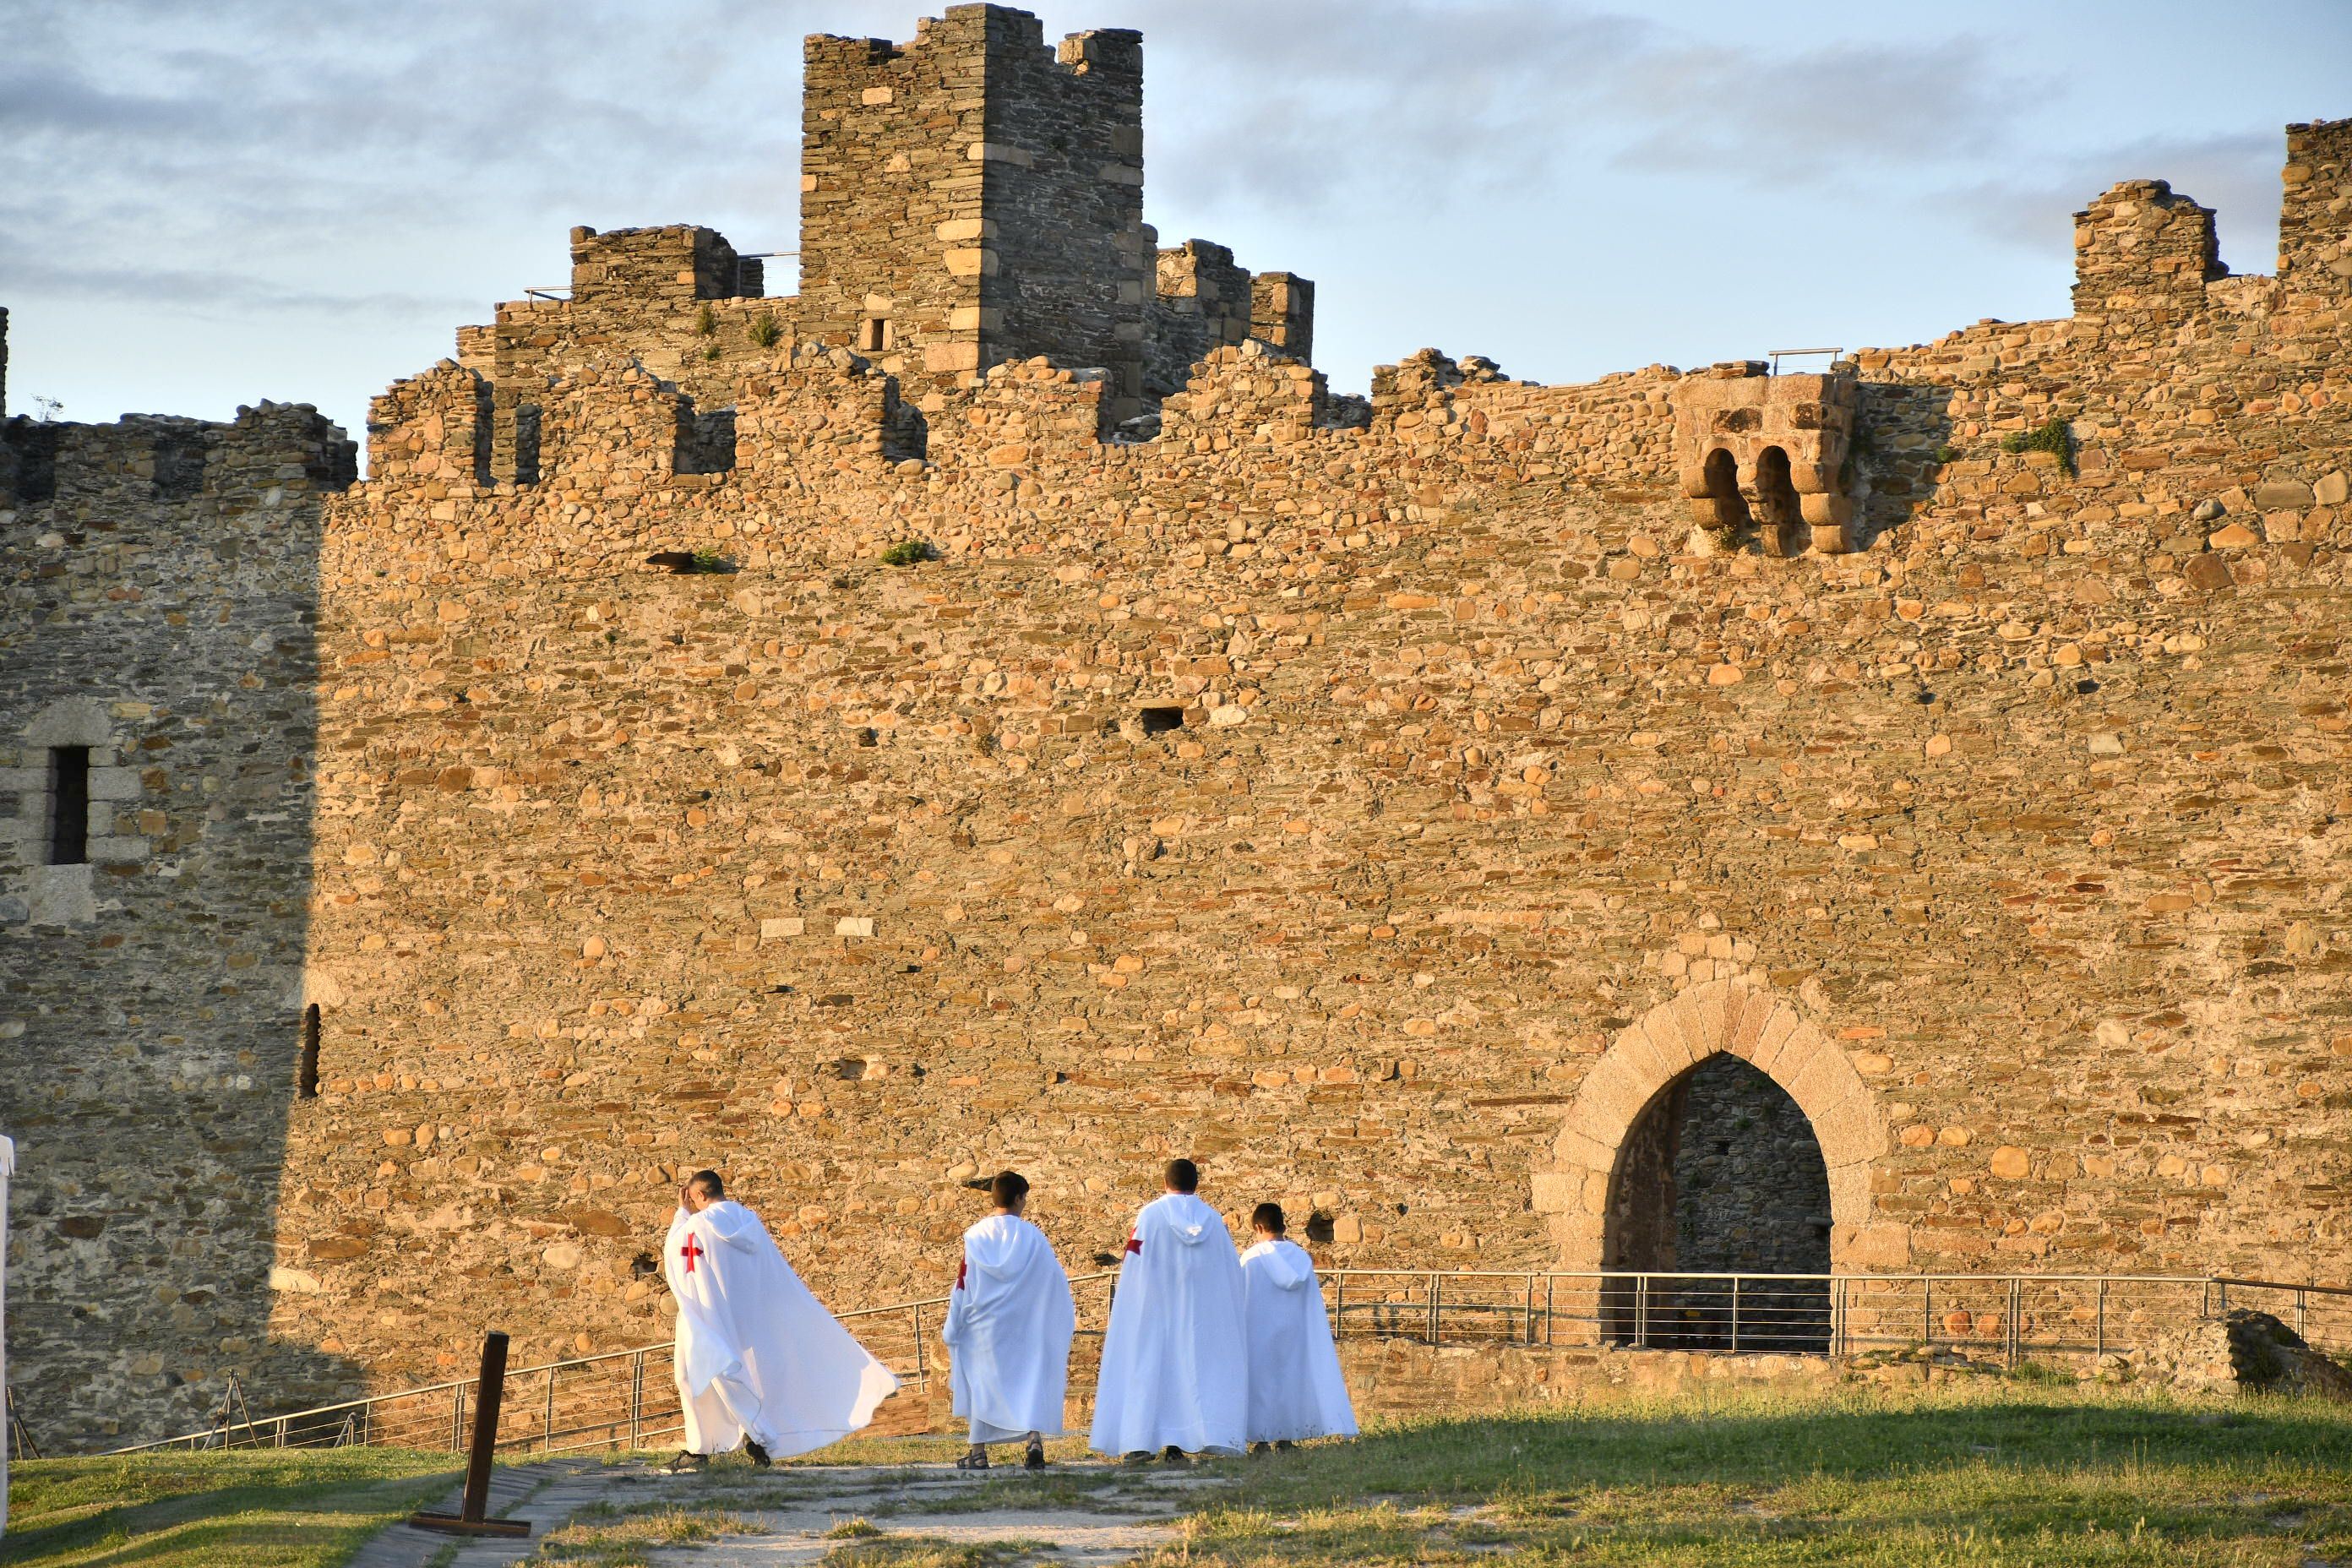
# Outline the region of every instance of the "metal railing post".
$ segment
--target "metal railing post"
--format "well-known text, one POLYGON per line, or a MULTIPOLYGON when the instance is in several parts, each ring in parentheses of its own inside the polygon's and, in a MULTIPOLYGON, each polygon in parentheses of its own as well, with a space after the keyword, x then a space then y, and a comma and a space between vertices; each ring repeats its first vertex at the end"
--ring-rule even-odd
POLYGON ((2105 1353, 2105 1326, 2107 1289, 2107 1281, 2103 1277, 2097 1283, 2095 1324, 2095 1360, 2103 1359, 2105 1353))
POLYGON ((1733 1353, 1738 1353, 1739 1349, 1740 1328, 1739 1320, 1741 1302, 1741 1276, 1734 1275, 1732 1280, 1729 1350, 1733 1353))
POLYGON ((1335 1277, 1335 1288, 1333 1310, 1333 1331, 1335 1341, 1342 1336, 1344 1329, 1345 1294, 1345 1275, 1335 1277))
POLYGON ((629 1438, 628 1450, 633 1453, 638 1449, 642 1411, 645 1352, 639 1350, 632 1358, 632 1379, 628 1406, 629 1438))
POLYGON ((1549 1349, 1553 1343, 1555 1308, 1554 1296, 1555 1278, 1548 1273, 1545 1278, 1544 1343, 1549 1349))
POLYGON ((553 1425, 555 1407, 555 1392, 558 1363, 551 1363, 548 1368, 546 1381, 542 1437, 542 1452, 552 1452, 553 1425))
POLYGON ((911 1307, 915 1350, 917 1387, 928 1393, 928 1369, 921 1306, 919 1301, 911 1307))
POLYGON ((1649 1275, 1641 1273, 1635 1279, 1635 1349, 1647 1349, 1649 1275))
POLYGON ((450 1447, 452 1451, 462 1451, 464 1447, 464 1384, 460 1382, 452 1387, 452 1420, 450 1447))
POLYGON ((1429 1279, 1428 1291, 1429 1308, 1429 1342, 1433 1348, 1440 1344, 1441 1279, 1439 1275, 1433 1271, 1429 1279))
POLYGON ((1923 1347, 1932 1347, 1934 1341, 1934 1323, 1932 1307, 1932 1279, 1922 1277, 1922 1307, 1923 1347))
POLYGON ((2305 1330, 2306 1298, 2307 1292, 2298 1288, 2294 1293, 2295 1310, 2295 1319, 2294 1329, 2298 1337, 2304 1337, 2305 1330))

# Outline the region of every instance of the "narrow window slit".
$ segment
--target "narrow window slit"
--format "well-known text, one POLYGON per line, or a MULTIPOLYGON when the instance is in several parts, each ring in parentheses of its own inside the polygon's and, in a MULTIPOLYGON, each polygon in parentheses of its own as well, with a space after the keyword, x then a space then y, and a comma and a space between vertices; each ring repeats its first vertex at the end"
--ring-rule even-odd
POLYGON ((305 1006, 302 1019, 300 1048, 298 1068, 297 1086, 298 1099, 316 1098, 319 1088, 319 1062, 321 1029, 321 1016, 319 1005, 311 1004, 305 1006))
POLYGON ((51 748, 49 754, 50 812, 48 864, 55 865, 86 864, 89 860, 89 841, 90 749, 85 745, 51 748))
POLYGON ((1176 706, 1154 706, 1142 708, 1139 712, 1140 724, 1146 737, 1165 733, 1184 727, 1183 709, 1176 706))

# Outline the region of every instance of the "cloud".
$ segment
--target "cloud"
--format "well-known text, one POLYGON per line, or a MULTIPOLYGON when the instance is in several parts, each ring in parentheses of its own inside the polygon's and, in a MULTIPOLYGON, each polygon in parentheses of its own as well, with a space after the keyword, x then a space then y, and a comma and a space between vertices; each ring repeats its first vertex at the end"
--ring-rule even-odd
POLYGON ((1734 171, 1750 179, 1813 183, 1851 179, 1855 170, 1972 162, 2008 144, 2012 118, 2043 91, 2044 84, 2001 64, 2002 52, 1982 40, 1960 37, 1901 45, 1831 45, 1772 54, 1689 42, 1649 56, 1613 84, 1615 106, 1639 131, 1617 155, 1620 166, 1637 171, 1715 174, 1734 171))
POLYGON ((1982 179, 1946 187, 1937 199, 1967 213, 1972 229, 1998 242, 2042 251, 2071 233, 2070 216, 2119 180, 2163 178, 2177 191, 2216 211, 2223 259, 2235 273, 2269 272, 2275 259, 2284 138, 2276 127, 2193 137, 2151 135, 2040 163, 2030 179, 1982 179))

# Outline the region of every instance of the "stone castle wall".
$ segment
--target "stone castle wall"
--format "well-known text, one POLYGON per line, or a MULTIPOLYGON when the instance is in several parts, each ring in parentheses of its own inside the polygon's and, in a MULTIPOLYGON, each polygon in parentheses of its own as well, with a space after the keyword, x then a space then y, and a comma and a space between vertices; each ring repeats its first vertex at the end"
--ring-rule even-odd
MULTIPOLYGON (((1230 1215, 1276 1197, 1333 1266, 1594 1267, 1606 1250, 1607 1176, 1648 1100, 1717 1051, 1743 1056, 1805 1111, 1828 1163, 1832 1261, 1849 1269, 2042 1268, 2343 1277, 2352 1033, 2345 681, 2348 310, 2324 226, 2343 221, 2334 128, 2291 133, 2292 268, 2276 279, 2187 274, 2197 218, 2123 186, 2085 213, 2085 313, 1857 354, 1794 398, 1733 364, 1545 388, 1426 350, 1377 372, 1368 409, 1267 340, 1308 326, 1304 279, 1251 290, 1249 339, 1206 351, 1148 439, 1103 439, 1128 395, 1113 364, 1033 359, 933 377, 806 329, 695 360, 701 315, 802 304, 720 296, 719 237, 660 238, 676 268, 549 313, 549 343, 509 345, 507 317, 372 410, 370 479, 327 500, 313 555, 316 634, 306 835, 271 819, 292 900, 262 942, 250 882, 199 895, 218 952, 305 955, 244 1033, 122 1023, 109 1041, 178 1085, 232 1038, 254 1052, 236 1160, 283 1171, 269 1207, 275 1271, 237 1263, 236 1289, 271 1300, 270 1341, 173 1320, 106 1392, 131 1430, 188 1424, 226 1368, 278 1353, 383 1387, 457 1367, 493 1321, 525 1360, 661 1338, 663 1298, 640 1274, 682 1170, 719 1165, 830 1301, 870 1303, 942 1289, 978 1173, 1013 1164, 1074 1269, 1115 1248, 1167 1156, 1192 1154, 1230 1215), (1748 521, 1719 530, 1704 464, 1723 436, 1748 521), (318 1097, 293 1098, 303 998, 318 1003, 318 1097), (1761 537, 1784 466, 1801 521, 1761 537), (2057 419, 2063 449, 2004 449, 2057 419), (934 558, 896 568, 877 556, 912 540, 934 558)), ((18 1223, 30 1272, 142 1259, 154 1289, 203 1253, 65 1230, 108 1205, 95 1186, 18 1223)), ((11 1003, 24 1048, 68 1063, 85 1048, 46 949, 11 1003)), ((164 1109, 131 1091, 69 1096, 98 1169, 114 1170, 164 1109)), ((95 1363, 65 1321, 34 1314, 10 1344, 21 1378, 95 1363)), ((170 992, 101 920, 71 956, 170 992)), ((95 666, 78 657, 11 689, 10 734, 49 686, 95 666)), ((65 1113, 11 1075, 0 1122, 65 1113)), ((128 615, 93 557, 89 616, 128 615)), ((231 594, 221 643, 257 652, 231 594)), ((43 562, 12 522, 28 595, 43 562)))
POLYGON ((0 480, 0 1121, 25 1156, 11 1198, 8 1323, 12 1387, 36 1432, 79 1444, 161 1418, 192 1419, 231 1369, 296 1399, 330 1396, 359 1374, 302 1338, 272 1336, 273 1308, 301 1279, 273 1266, 294 1050, 303 998, 316 756, 315 642, 320 496, 352 481, 352 447, 308 406, 261 405, 226 424, 134 416, 110 426, 9 421, 0 446, 17 460, 0 480), (87 759, 84 858, 53 865, 57 752, 77 750, 87 759))
MULTIPOLYGON (((363 485, 333 506, 326 547, 318 963, 347 999, 327 1020, 328 1092, 297 1113, 286 1259, 325 1247, 321 1291, 372 1321, 396 1300, 402 1347, 461 1347, 448 1323, 497 1310, 534 1354, 659 1335, 659 1298, 631 1275, 680 1168, 721 1163, 832 1299, 873 1301, 936 1289, 977 1171, 1018 1164, 1073 1266, 1109 1247, 1169 1153, 1194 1153, 1234 1213, 1267 1195, 1329 1223, 1329 1262, 1536 1266, 1584 1256, 1578 1200, 1542 1184, 1564 1115, 1653 1005, 1726 980, 1787 999, 1853 1081, 1865 1160, 1833 1171, 1838 1266, 2340 1273, 2347 1092, 2343 652, 2343 318, 2282 284, 2226 279, 2187 317, 1982 324, 1926 346, 1855 356, 1854 554, 1770 556, 1694 532, 1667 370, 1546 388, 1425 353, 1381 374, 1368 426, 1333 422, 1317 372, 1251 343, 1213 353, 1149 443, 1099 441, 1104 378, 1040 363, 1002 367, 931 420, 925 462, 885 451, 890 386, 850 355, 803 357, 741 396, 734 470, 665 483, 659 446, 586 438, 539 490, 363 485), (732 574, 674 576, 643 563, 698 547, 724 552, 732 574), (2053 416, 2072 428, 2067 455, 2001 448, 2053 416), (876 555, 910 537, 942 558, 897 570, 876 555)), ((643 375, 550 416, 591 434, 671 395, 643 375)), ((382 1377, 435 1370, 404 1349, 382 1377)))

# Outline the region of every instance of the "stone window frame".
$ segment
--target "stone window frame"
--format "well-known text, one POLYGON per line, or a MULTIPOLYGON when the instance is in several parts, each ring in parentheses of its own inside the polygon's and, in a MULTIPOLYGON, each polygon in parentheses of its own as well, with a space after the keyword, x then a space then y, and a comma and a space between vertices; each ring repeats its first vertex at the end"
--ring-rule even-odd
POLYGON ((98 918, 96 874, 100 867, 142 862, 151 849, 145 837, 121 832, 143 791, 137 767, 118 732, 108 701, 79 697, 49 703, 21 732, 18 765, 0 775, 18 796, 13 829, 18 867, 16 896, 2 905, 15 921, 37 925, 84 924, 98 918), (51 753, 58 749, 79 747, 89 752, 86 858, 78 864, 48 864, 54 808, 51 753))

